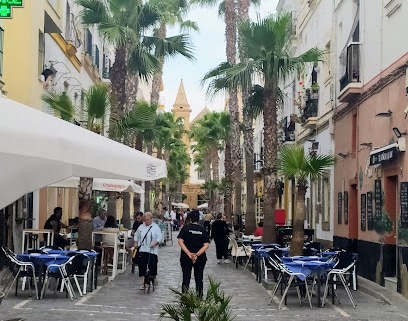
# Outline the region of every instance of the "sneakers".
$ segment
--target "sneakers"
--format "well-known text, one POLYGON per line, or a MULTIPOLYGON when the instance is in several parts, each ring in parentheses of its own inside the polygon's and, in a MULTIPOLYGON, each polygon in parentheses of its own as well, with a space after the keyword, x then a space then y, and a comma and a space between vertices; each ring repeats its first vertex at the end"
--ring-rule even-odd
POLYGON ((223 263, 228 264, 231 262, 229 261, 231 260, 227 259, 226 260, 225 259, 223 263))
POLYGON ((223 262, 221 260, 217 260, 217 264, 219 264, 223 262))
POLYGON ((144 286, 140 286, 139 290, 144 290, 144 286))

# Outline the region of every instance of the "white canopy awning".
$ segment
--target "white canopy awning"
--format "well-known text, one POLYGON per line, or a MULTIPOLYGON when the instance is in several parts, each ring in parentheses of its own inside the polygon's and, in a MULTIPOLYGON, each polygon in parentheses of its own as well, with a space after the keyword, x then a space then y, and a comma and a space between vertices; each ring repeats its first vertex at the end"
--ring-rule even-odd
POLYGON ((202 204, 197 206, 197 209, 207 209, 208 207, 208 203, 204 203, 202 204))
MULTIPOLYGON (((134 192, 140 194, 144 193, 143 188, 139 185, 130 180, 103 179, 99 178, 95 178, 93 181, 93 187, 92 185, 93 190, 104 191, 129 192, 134 192)), ((67 179, 66 179, 53 184, 49 185, 51 187, 74 188, 78 188, 80 177, 72 177, 67 179)))
POLYGON ((102 136, 2 96, 0 102, 0 209, 6 206, 25 194, 70 177, 87 177, 117 179, 153 180, 168 176, 165 162, 102 136))

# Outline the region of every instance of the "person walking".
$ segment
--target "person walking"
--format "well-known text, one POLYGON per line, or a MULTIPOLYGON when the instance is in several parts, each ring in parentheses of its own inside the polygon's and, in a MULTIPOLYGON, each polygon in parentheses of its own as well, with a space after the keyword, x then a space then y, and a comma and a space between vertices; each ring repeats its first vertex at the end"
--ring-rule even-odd
POLYGON ((211 226, 211 236, 215 242, 216 248, 217 264, 224 263, 230 263, 230 260, 228 258, 228 237, 230 230, 226 222, 221 218, 223 217, 221 213, 218 213, 216 219, 211 226))
POLYGON ((149 276, 156 277, 157 275, 158 253, 159 244, 162 240, 162 233, 159 226, 153 222, 153 216, 151 212, 146 212, 143 216, 143 224, 139 226, 134 236, 135 246, 140 246, 138 253, 139 278, 141 276, 141 285, 140 290, 144 290, 144 279, 148 271, 149 276))
POLYGON ((184 293, 188 291, 190 283, 192 267, 194 269, 194 277, 196 285, 196 293, 201 299, 203 296, 203 275, 207 259, 206 254, 210 242, 209 237, 204 227, 198 224, 199 220, 199 212, 196 210, 192 210, 189 215, 190 223, 185 225, 181 230, 178 236, 178 243, 181 249, 180 259, 180 263, 183 275, 182 286, 182 292, 184 293))

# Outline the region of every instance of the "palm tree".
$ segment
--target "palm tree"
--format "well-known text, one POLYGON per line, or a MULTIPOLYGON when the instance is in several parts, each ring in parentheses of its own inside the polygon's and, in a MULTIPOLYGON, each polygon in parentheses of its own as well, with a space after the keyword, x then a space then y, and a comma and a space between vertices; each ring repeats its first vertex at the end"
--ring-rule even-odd
POLYGON ((212 79, 209 85, 209 90, 217 92, 226 88, 237 87, 249 88, 255 79, 264 79, 263 109, 264 121, 264 164, 263 168, 264 180, 264 230, 263 241, 272 243, 276 242, 276 236, 274 212, 278 195, 278 189, 276 185, 277 177, 276 168, 272 165, 276 162, 278 145, 277 136, 277 106, 276 102, 278 91, 278 81, 294 73, 302 70, 306 63, 321 60, 324 52, 315 47, 296 57, 292 56, 290 51, 291 31, 291 14, 283 13, 276 16, 270 16, 254 22, 250 20, 244 22, 239 26, 239 31, 245 56, 239 63, 233 66, 223 63, 217 68, 207 74, 205 79, 212 79))
POLYGON ((139 77, 148 80, 160 67, 160 57, 171 56, 179 54, 191 59, 192 52, 187 35, 183 34, 168 38, 161 39, 157 37, 144 34, 158 24, 160 17, 159 12, 153 7, 141 0, 110 0, 106 1, 94 0, 76 0, 77 4, 84 7, 81 13, 82 22, 87 25, 97 25, 99 30, 106 40, 115 46, 115 61, 111 69, 110 77, 112 82, 112 93, 115 104, 111 114, 111 120, 122 117, 125 111, 129 111, 133 106, 136 99, 139 77))
MULTIPOLYGON (((92 200, 92 192, 93 178, 81 177, 79 183, 78 193, 79 205, 78 241, 78 247, 92 249, 92 241, 91 237, 92 233, 92 218, 91 214, 92 200)), ((94 130, 95 120, 100 120, 102 125, 110 107, 110 88, 103 84, 96 84, 89 88, 89 89, 85 94, 85 108, 88 113, 88 119, 87 128, 90 130, 94 130)), ((75 112, 71 98, 64 93, 58 94, 50 92, 45 92, 42 97, 43 100, 50 105, 50 107, 59 112, 62 118, 69 121, 73 118, 75 112)))
POLYGON ((335 157, 329 154, 317 155, 313 153, 309 154, 305 154, 304 148, 302 146, 290 145, 285 145, 280 148, 276 164, 279 173, 289 179, 294 179, 297 187, 296 208, 293 219, 293 229, 289 255, 303 255, 304 233, 305 201, 305 196, 308 185, 308 180, 314 180, 326 176, 329 169, 335 162, 335 157))

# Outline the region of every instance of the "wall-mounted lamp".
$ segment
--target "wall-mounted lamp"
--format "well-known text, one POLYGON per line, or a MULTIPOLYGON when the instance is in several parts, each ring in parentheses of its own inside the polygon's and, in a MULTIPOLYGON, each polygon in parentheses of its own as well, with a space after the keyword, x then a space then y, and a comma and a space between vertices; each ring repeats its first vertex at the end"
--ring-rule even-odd
POLYGON ((313 150, 317 150, 319 147, 319 142, 312 142, 311 150, 312 149, 313 150))
POLYGON ((392 113, 392 112, 393 111, 389 110, 386 112, 381 112, 375 115, 377 117, 391 117, 392 113))
POLYGON ((338 153, 338 156, 343 157, 341 158, 345 158, 349 156, 349 155, 348 151, 347 154, 342 153, 338 153))
POLYGON ((362 143, 360 144, 361 146, 370 147, 372 146, 372 143, 370 142, 368 143, 362 143))
POLYGON ((401 131, 396 127, 395 128, 394 126, 393 131, 397 138, 399 138, 404 135, 407 135, 407 131, 403 132, 399 132, 401 131))

